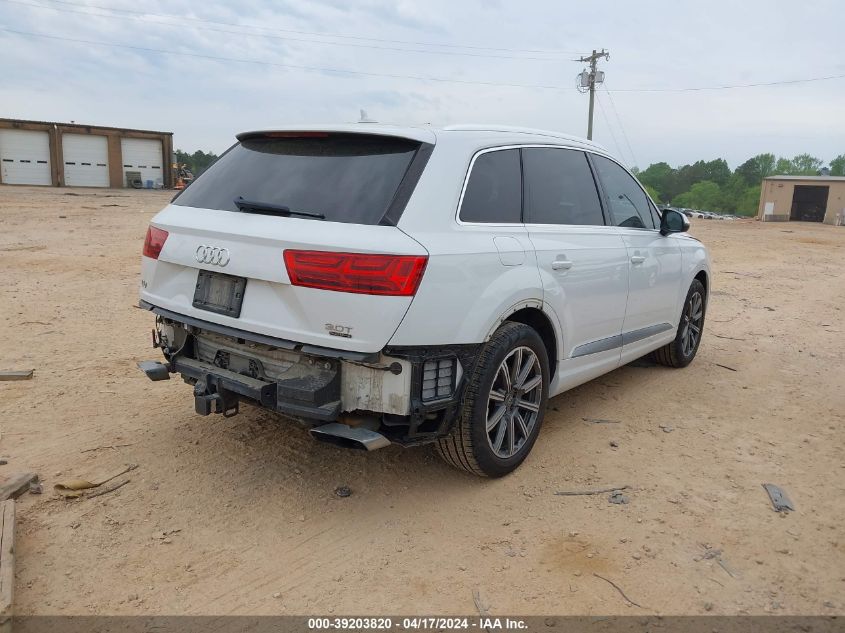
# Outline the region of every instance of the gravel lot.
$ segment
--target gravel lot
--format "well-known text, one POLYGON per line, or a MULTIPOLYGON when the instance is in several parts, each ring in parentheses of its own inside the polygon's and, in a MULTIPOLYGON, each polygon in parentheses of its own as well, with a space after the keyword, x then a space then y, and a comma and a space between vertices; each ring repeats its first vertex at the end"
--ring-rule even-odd
POLYGON ((235 419, 196 416, 190 388, 179 380, 152 384, 135 367, 136 361, 159 357, 149 346, 153 316, 136 308, 141 244, 150 217, 169 200, 170 192, 34 188, 0 187, 0 251, 3 263, 0 369, 36 369, 32 381, 0 383, 0 453, 10 459, 3 471, 35 470, 45 482, 44 495, 25 495, 18 500, 16 610, 17 614, 475 614, 474 592, 496 614, 675 614, 716 613, 845 614, 845 337, 845 229, 819 225, 698 220, 691 231, 711 247, 715 275, 705 337, 694 365, 678 371, 636 362, 552 400, 539 441, 524 467, 504 480, 484 481, 450 470, 427 447, 360 454, 313 442, 307 433, 274 416, 247 407, 235 419), (126 487, 91 500, 69 501, 53 497, 52 486, 63 479, 114 473, 127 463, 139 464, 126 487), (630 485, 628 505, 610 505, 606 496, 561 497, 553 492, 624 484, 630 485), (784 487, 797 510, 785 517, 774 512, 762 487, 768 481, 784 487), (632 607, 605 579, 611 580, 643 608, 632 607), (340 484, 352 488, 348 499, 333 494, 340 484))

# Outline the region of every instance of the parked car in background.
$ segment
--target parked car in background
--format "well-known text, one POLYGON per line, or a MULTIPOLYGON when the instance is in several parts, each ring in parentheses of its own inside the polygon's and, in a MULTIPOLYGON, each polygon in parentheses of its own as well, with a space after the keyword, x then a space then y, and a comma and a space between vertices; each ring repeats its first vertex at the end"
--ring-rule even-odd
POLYGON ((539 435, 548 399, 649 353, 660 364, 683 368, 694 359, 702 337, 711 268, 704 244, 687 234, 688 220, 674 209, 660 214, 634 176, 600 146, 558 133, 492 126, 396 127, 373 124, 299 126, 240 134, 235 145, 151 220, 143 249, 139 305, 155 314, 155 341, 166 361, 140 364, 153 381, 179 374, 192 386, 196 413, 235 415, 243 402, 301 419, 317 439, 362 449, 434 443, 447 463, 474 474, 496 477, 510 472, 523 462, 539 435))

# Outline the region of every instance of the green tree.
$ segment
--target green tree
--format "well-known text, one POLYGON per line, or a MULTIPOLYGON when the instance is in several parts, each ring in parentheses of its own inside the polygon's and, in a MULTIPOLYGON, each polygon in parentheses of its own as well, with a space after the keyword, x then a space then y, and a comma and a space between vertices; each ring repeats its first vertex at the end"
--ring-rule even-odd
POLYGON ((704 177, 705 180, 714 182, 721 186, 723 186, 728 180, 732 174, 727 162, 723 159, 714 159, 714 160, 704 163, 703 167, 704 177))
POLYGON ((774 175, 792 175, 793 173, 794 167, 791 160, 782 157, 778 158, 775 166, 774 175))
POLYGON ((817 175, 823 164, 822 160, 806 153, 795 156, 792 160, 793 171, 792 173, 796 175, 817 175))
POLYGON ((753 216, 757 214, 762 186, 758 184, 747 188, 737 200, 734 206, 733 212, 740 215, 749 216, 753 216))
POLYGON ((217 160, 218 156, 212 153, 208 153, 198 150, 191 154, 177 149, 175 153, 177 162, 186 164, 192 173, 197 176, 207 169, 213 162, 217 160))
POLYGON ((765 178, 773 174, 775 170, 776 160, 775 154, 767 153, 763 153, 751 158, 737 168, 734 173, 741 176, 746 185, 750 186, 759 184, 765 178))
POLYGON ((641 183, 645 186, 650 187, 657 191, 659 196, 666 199, 671 199, 672 186, 675 174, 675 170, 671 166, 664 162, 651 164, 646 170, 640 172, 637 176, 641 183))
POLYGON ((658 191, 653 187, 649 185, 642 183, 647 192, 655 203, 660 203, 660 197, 658 191))
POLYGON ((829 167, 831 176, 845 176, 845 154, 842 154, 831 160, 829 167))
POLYGON ((702 181, 694 184, 688 192, 678 195, 671 201, 674 206, 712 211, 719 211, 723 210, 723 197, 721 189, 717 183, 710 181, 702 181))

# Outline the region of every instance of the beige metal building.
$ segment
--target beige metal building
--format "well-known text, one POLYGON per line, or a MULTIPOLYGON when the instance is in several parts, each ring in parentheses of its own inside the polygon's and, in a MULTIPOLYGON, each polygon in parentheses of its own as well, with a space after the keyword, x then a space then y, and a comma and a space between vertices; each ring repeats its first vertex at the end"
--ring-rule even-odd
POLYGON ((763 221, 796 221, 823 222, 827 224, 835 224, 838 216, 845 210, 845 177, 825 176, 774 176, 763 179, 758 214, 758 218, 763 221))
POLYGON ((0 118, 0 183, 34 185, 106 187, 149 186, 171 188, 173 184, 171 160, 173 150, 172 133, 55 122, 43 122, 0 118))

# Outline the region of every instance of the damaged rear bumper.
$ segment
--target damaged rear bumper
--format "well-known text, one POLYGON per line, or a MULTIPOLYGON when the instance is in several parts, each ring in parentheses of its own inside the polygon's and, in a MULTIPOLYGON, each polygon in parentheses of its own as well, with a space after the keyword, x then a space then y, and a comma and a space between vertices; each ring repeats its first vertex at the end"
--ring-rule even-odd
MULTIPOLYGON (((151 380, 161 380, 176 372, 194 387, 195 410, 200 414, 221 413, 228 416, 236 414, 242 401, 303 420, 313 425, 340 422, 348 422, 347 430, 364 426, 368 432, 383 435, 388 441, 408 445, 430 442, 448 433, 457 415, 467 376, 471 374, 480 345, 385 348, 381 353, 367 354, 305 345, 239 330, 174 313, 142 302, 141 306, 157 314, 157 328, 153 335, 153 345, 162 349, 166 362, 147 361, 138 365, 151 380)), ((323 433, 311 433, 318 439, 369 450, 381 443, 358 442, 358 432, 334 434, 336 424, 323 433)))

